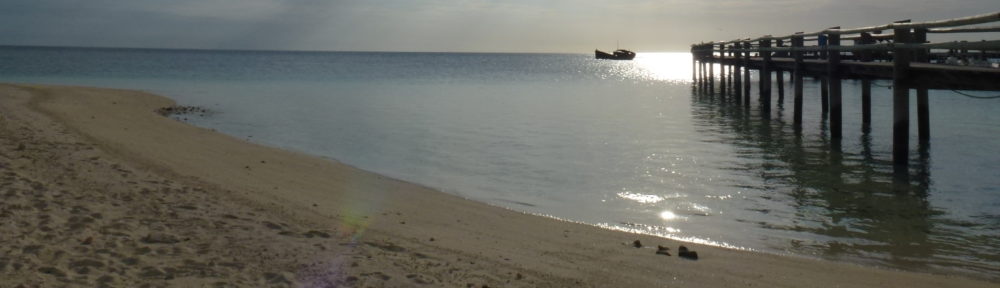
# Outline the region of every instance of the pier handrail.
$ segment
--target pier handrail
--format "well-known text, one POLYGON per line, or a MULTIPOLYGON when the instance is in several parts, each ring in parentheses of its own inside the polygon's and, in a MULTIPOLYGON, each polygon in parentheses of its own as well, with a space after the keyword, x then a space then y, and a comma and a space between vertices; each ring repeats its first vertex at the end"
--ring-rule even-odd
MULTIPOLYGON (((985 49, 991 49, 1000 50, 1000 40, 991 40, 989 41, 978 41, 974 42, 960 41, 955 41, 931 43, 920 44, 904 43, 865 44, 842 46, 815 46, 793 47, 789 46, 781 47, 757 48, 749 49, 726 49, 727 52, 793 52, 800 51, 804 52, 823 51, 833 50, 834 51, 849 51, 882 50, 905 49, 970 49, 974 50, 985 49)), ((705 48, 706 51, 711 48, 705 48)))
POLYGON ((957 28, 937 28, 929 29, 927 33, 958 33, 981 32, 1000 32, 1000 26, 992 26, 988 27, 979 27, 957 28))
POLYGON ((996 32, 1000 27, 971 28, 953 29, 929 29, 931 28, 963 26, 996 22, 1000 22, 1000 11, 972 16, 942 20, 912 23, 892 23, 880 25, 848 29, 832 29, 830 28, 815 32, 807 33, 798 33, 780 36, 765 35, 757 38, 744 38, 725 41, 719 41, 695 44, 695 45, 704 44, 725 45, 746 42, 755 42, 765 40, 780 40, 791 39, 797 37, 804 37, 817 36, 827 34, 836 34, 840 35, 898 29, 908 29, 919 28, 928 29, 928 32, 939 33, 980 32, 996 32))

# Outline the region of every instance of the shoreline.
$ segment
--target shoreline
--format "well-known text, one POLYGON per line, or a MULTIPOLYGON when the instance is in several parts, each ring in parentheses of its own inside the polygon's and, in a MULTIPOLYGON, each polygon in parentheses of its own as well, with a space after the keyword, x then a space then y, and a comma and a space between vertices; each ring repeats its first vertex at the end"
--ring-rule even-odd
POLYGON ((31 260, 16 271, 0 262, 0 286, 60 284, 93 285, 104 279, 121 285, 205 285, 222 282, 237 286, 316 286, 320 284, 351 286, 428 286, 601 287, 728 287, 758 285, 785 287, 940 287, 988 287, 996 284, 968 278, 891 270, 806 258, 727 249, 611 230, 512 211, 447 194, 423 186, 397 180, 326 159, 255 144, 161 116, 154 111, 174 104, 168 98, 137 91, 93 88, 0 84, 0 128, 13 132, 0 137, 0 166, 16 184, 0 191, 13 221, 0 227, 2 234, 20 236, 0 240, 13 248, 0 251, 5 258, 31 260), (699 252, 696 262, 676 257, 679 244, 699 252), (100 195, 101 201, 59 204, 62 194, 81 199, 100 195), (656 245, 670 246, 673 256, 656 255, 656 245), (87 273, 79 273, 79 263, 89 264, 87 273), (59 233, 29 229, 41 225, 59 233), (631 247, 636 238, 647 247, 631 247), (132 201, 114 202, 134 193, 132 201), (109 229, 117 223, 131 229, 109 229), (145 210, 157 217, 140 217, 145 210), (81 206, 90 213, 74 213, 81 206), (49 207, 31 209, 40 202, 49 207), (46 142, 46 149, 31 149, 46 142))

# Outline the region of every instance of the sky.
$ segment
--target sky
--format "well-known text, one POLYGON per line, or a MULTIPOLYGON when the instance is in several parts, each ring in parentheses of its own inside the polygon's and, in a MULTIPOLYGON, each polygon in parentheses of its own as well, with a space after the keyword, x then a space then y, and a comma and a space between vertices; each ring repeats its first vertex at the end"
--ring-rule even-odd
POLYGON ((497 1, 475 0, 74 0, 1 0, 0 5, 0 45, 88 46, 101 47, 285 50, 465 52, 533 52, 588 53, 595 49, 614 49, 616 45, 636 51, 688 51, 691 43, 766 35, 784 35, 799 31, 811 32, 838 25, 846 28, 885 24, 897 20, 931 21, 1000 11, 1000 0, 599 0, 517 0, 497 1))

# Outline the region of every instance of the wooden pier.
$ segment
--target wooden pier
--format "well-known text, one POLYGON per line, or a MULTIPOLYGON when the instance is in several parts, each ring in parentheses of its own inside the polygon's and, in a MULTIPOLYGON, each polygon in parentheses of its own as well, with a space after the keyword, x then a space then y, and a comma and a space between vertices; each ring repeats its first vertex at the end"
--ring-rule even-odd
POLYGON ((984 26, 979 24, 1000 22, 1000 11, 971 17, 916 23, 905 20, 883 25, 849 29, 834 27, 811 33, 799 33, 783 36, 771 36, 694 44, 692 48, 695 87, 703 92, 728 97, 749 108, 751 91, 750 70, 759 70, 758 99, 763 117, 770 117, 772 78, 776 74, 778 101, 784 102, 784 73, 790 73, 790 84, 793 88, 794 125, 802 127, 803 77, 808 76, 821 78, 820 93, 823 113, 828 115, 830 136, 837 146, 842 135, 842 79, 860 79, 862 84, 862 130, 866 133, 870 132, 871 112, 871 79, 892 79, 893 99, 893 159, 897 172, 906 173, 909 159, 910 90, 916 90, 918 138, 923 146, 930 140, 928 90, 932 89, 1000 91, 1000 69, 985 60, 1000 57, 1000 40, 977 40, 928 43, 927 34, 948 33, 963 36, 977 33, 1000 32, 1000 26, 984 26), (714 69, 718 63, 721 73, 717 82, 714 69), (844 45, 844 41, 852 41, 854 45, 844 45))

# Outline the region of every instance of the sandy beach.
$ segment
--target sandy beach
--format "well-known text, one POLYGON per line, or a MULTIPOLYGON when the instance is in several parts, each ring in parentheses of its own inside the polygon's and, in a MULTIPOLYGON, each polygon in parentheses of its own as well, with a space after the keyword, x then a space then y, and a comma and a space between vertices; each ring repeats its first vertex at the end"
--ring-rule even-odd
POLYGON ((585 287, 996 287, 997 283, 952 276, 898 271, 797 257, 732 250, 610 230, 521 213, 468 200, 317 157, 264 146, 180 122, 156 113, 157 109, 175 105, 170 99, 138 91, 74 87, 36 86, 2 84, 0 94, 0 287, 585 287), (698 252, 697 261, 677 257, 680 244, 698 252), (669 247, 671 256, 656 254, 658 245, 669 247), (638 239, 644 247, 633 247, 638 239))

